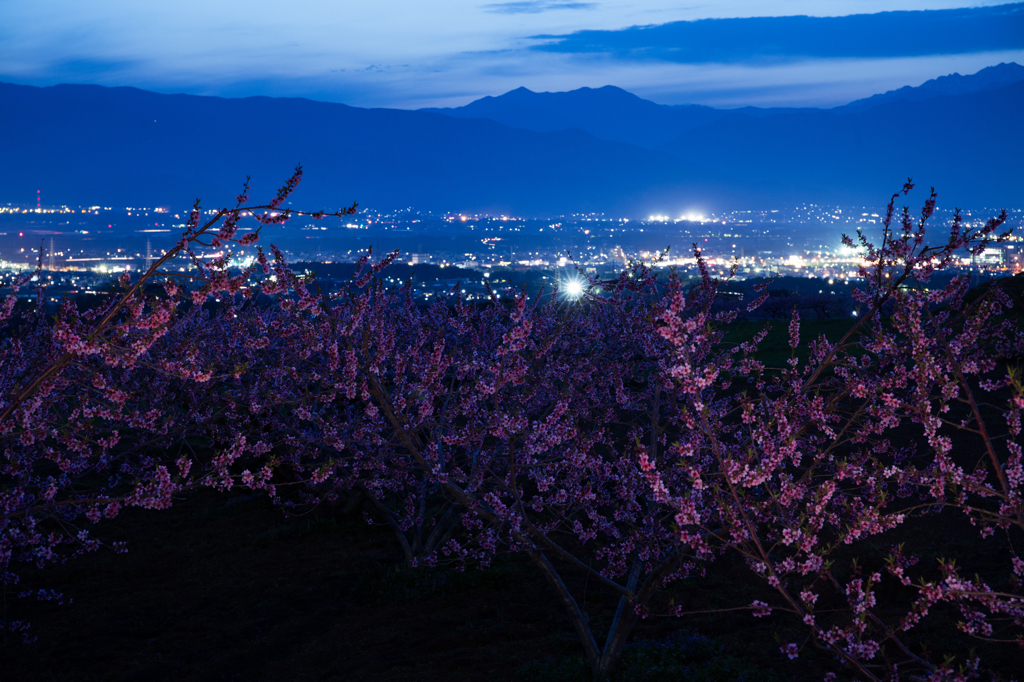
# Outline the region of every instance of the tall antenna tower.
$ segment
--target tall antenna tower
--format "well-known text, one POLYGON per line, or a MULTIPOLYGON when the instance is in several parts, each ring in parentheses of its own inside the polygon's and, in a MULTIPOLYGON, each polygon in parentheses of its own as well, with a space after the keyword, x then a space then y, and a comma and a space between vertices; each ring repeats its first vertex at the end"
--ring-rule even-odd
POLYGON ((51 236, 50 240, 48 256, 48 268, 51 272, 55 270, 54 255, 54 240, 51 236))
POLYGON ((145 268, 145 272, 148 272, 151 267, 153 260, 151 244, 151 240, 147 239, 146 252, 145 268))

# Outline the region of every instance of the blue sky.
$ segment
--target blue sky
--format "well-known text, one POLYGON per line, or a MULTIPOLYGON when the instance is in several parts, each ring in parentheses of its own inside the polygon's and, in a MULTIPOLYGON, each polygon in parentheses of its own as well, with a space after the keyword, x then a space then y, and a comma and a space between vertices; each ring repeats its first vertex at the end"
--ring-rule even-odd
POLYGON ((0 80, 26 84, 86 83, 134 86, 157 91, 230 96, 300 96, 361 106, 399 107, 454 106, 523 86, 540 91, 616 85, 659 102, 739 106, 830 106, 952 72, 969 73, 1006 60, 1024 63, 1024 4, 880 0, 731 0, 709 3, 663 0, 632 1, 522 0, 491 2, 484 0, 292 0, 288 2, 261 0, 93 0, 89 3, 54 0, 0 0, 0 80), (805 15, 818 19, 763 19, 805 15))

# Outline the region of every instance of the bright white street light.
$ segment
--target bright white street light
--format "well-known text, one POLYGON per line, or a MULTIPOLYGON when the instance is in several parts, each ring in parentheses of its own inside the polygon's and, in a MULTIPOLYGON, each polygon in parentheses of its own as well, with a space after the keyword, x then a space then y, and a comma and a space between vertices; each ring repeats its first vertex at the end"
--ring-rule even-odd
POLYGON ((565 291, 567 296, 572 299, 578 299, 584 293, 584 283, 578 279, 571 279, 565 282, 565 291))

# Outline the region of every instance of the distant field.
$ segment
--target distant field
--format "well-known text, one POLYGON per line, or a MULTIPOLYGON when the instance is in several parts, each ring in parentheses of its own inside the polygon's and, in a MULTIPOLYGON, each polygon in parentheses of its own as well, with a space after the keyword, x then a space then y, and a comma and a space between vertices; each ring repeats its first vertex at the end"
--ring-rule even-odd
MULTIPOLYGON (((758 320, 738 321, 727 326, 724 341, 728 343, 741 343, 749 340, 767 325, 771 327, 767 336, 760 344, 757 358, 769 368, 782 368, 793 355, 789 343, 789 321, 784 319, 758 320)), ((809 352, 809 342, 825 335, 830 342, 837 343, 858 320, 853 319, 802 320, 800 328, 800 344, 796 350, 796 354, 802 361, 807 359, 809 352)))

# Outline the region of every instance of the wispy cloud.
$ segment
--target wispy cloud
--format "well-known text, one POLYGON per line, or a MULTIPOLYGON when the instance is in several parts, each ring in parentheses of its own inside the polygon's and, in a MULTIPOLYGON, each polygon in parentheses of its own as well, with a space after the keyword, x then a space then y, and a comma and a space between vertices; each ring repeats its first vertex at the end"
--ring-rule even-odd
POLYGON ((524 0, 520 1, 487 4, 482 6, 485 11, 493 13, 506 14, 537 14, 545 12, 560 10, 587 10, 596 8, 598 3, 587 2, 536 0, 524 0))
POLYGON ((559 35, 538 35, 533 38, 542 41, 534 50, 574 54, 601 54, 618 59, 688 63, 737 63, 758 60, 885 58, 968 53, 1024 48, 1024 3, 990 7, 943 10, 899 11, 832 17, 791 16, 681 21, 649 26, 637 26, 616 30, 588 30, 559 35))
MULTIPOLYGON (((16 3, 0 1, 0 80, 41 86, 62 83, 86 83, 230 97, 257 95, 306 97, 363 106, 412 108, 457 105, 524 86, 537 91, 616 85, 658 102, 737 105, 831 106, 957 71, 967 74, 1002 61, 1024 63, 1024 5, 954 10, 951 15, 935 9, 967 4, 965 0, 719 0, 705 9, 687 6, 708 0, 651 0, 619 2, 596 0, 447 0, 438 4, 413 0, 390 0, 386 3, 338 3, 334 0, 301 0, 285 4, 271 0, 146 0, 96 0, 90 3, 44 0, 16 3), (833 15, 896 9, 881 15, 763 18, 770 29, 806 20, 831 31, 807 41, 822 57, 800 50, 806 33, 781 31, 773 37, 749 31, 759 20, 750 13, 815 14, 824 6, 833 15), (948 31, 928 18, 935 15, 960 17, 948 31), (856 56, 836 57, 830 41, 846 49, 854 42, 856 56), (693 45, 681 41, 681 23, 693 30, 693 45), (724 33, 707 32, 706 25, 730 28, 724 33), (777 38, 781 48, 771 53, 768 38, 777 38), (712 15, 749 18, 695 20, 712 15), (526 39, 526 35, 545 33, 543 41, 526 39), (916 56, 901 56, 906 44, 916 56)), ((971 4, 992 5, 994 0, 971 0, 971 4)))

